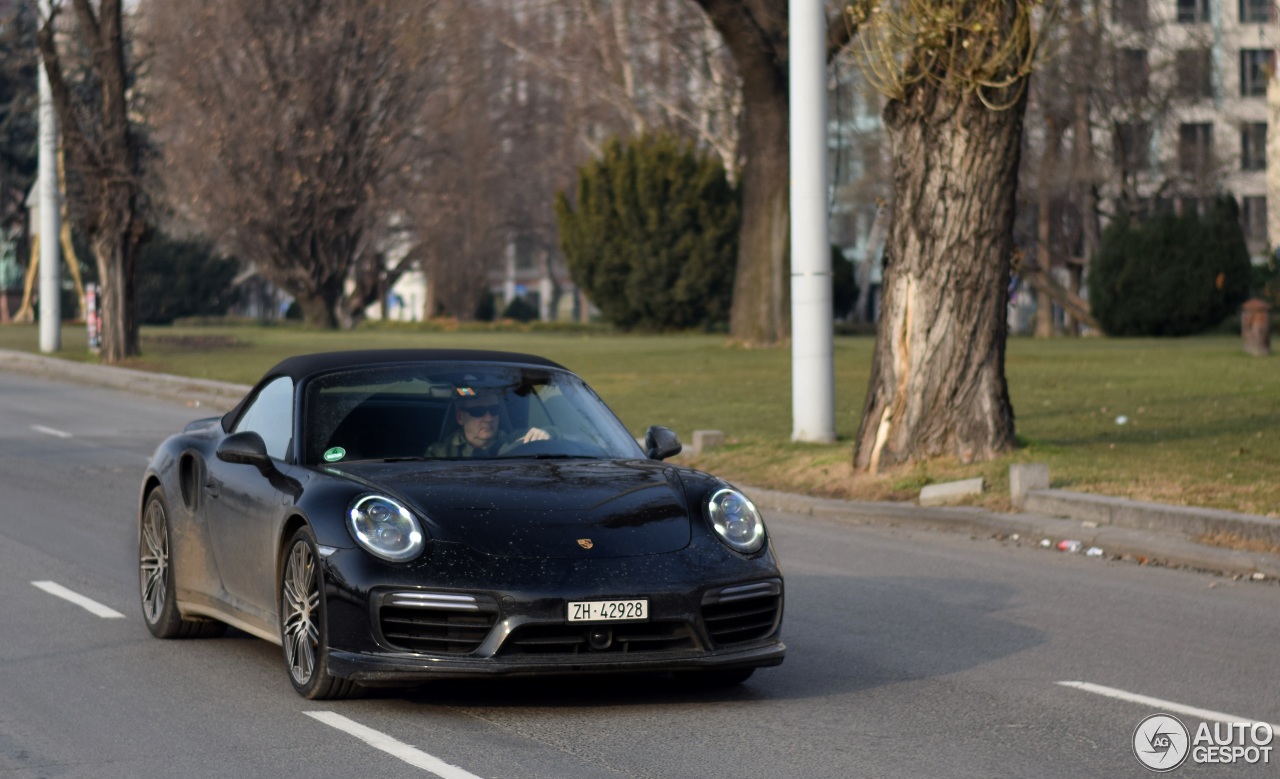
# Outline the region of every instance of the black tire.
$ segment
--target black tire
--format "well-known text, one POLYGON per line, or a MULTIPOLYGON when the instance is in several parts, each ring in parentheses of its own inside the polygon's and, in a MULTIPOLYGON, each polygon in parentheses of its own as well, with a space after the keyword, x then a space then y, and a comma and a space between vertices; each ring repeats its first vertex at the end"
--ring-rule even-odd
POLYGON ((695 690, 712 690, 732 687, 743 683, 753 675, 755 668, 739 668, 735 669, 677 672, 675 676, 677 681, 684 687, 695 690))
POLYGON ((319 564, 314 536, 309 527, 304 526, 294 533, 286 548, 279 583, 279 619, 286 671, 292 685, 299 695, 309 700, 331 700, 349 698, 358 694, 361 689, 355 682, 331 675, 328 670, 328 653, 326 611, 321 568, 319 564))
POLYGON ((176 606, 175 589, 176 578, 170 555, 169 512, 162 489, 157 487, 149 494, 140 522, 139 549, 140 601, 145 624, 155 637, 165 639, 219 636, 226 630, 226 624, 215 620, 184 619, 176 606))

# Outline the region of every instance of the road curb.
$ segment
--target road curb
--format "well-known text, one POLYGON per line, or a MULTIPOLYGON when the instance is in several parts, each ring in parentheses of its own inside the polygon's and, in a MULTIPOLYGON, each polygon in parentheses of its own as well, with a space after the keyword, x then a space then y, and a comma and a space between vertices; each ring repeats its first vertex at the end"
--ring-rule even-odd
MULTIPOLYGON (((1045 547, 1060 555, 1056 548, 1060 541, 1077 540, 1082 551, 1096 546, 1107 560, 1127 560, 1143 564, 1185 568, 1244 578, 1280 579, 1280 556, 1207 545, 1175 527, 1127 527, 1120 524, 1102 524, 1088 517, 1055 516, 1040 512, 998 513, 978 507, 923 507, 908 503, 863 502, 814 497, 743 486, 762 509, 795 513, 846 523, 931 528, 1005 540, 1023 546, 1045 547)), ((1268 518, 1204 510, 1209 514, 1273 522, 1268 518)), ((1091 495, 1094 510, 1101 501, 1134 502, 1091 495)), ((1165 509, 1178 508, 1190 515, 1198 513, 1193 509, 1144 503, 1165 509)))
POLYGON ((1101 526, 1108 525, 1161 532, 1174 531, 1193 537, 1211 535, 1220 535, 1248 541, 1257 541, 1280 546, 1280 520, 1267 517, 1213 509, 1176 506, 1059 490, 1032 490, 1027 493, 1024 508, 1036 513, 1094 522, 1101 526))
POLYGON ((0 350, 0 367, 6 370, 85 384, 108 387, 133 393, 179 401, 193 407, 207 408, 212 412, 224 412, 234 406, 250 390, 248 386, 212 380, 192 378, 150 372, 127 368, 79 362, 9 350, 0 350))

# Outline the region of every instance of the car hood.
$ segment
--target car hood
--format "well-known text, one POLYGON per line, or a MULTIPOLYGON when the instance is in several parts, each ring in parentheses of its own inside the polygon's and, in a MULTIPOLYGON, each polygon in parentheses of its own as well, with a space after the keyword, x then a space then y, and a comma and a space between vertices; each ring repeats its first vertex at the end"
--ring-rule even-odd
POLYGON ((577 558, 623 557, 658 554, 682 549, 691 542, 690 516, 683 488, 674 468, 652 460, 510 460, 475 462, 351 463, 325 469, 342 473, 373 490, 384 490, 407 501, 430 522, 432 535, 440 540, 463 543, 482 553, 508 557, 577 558))

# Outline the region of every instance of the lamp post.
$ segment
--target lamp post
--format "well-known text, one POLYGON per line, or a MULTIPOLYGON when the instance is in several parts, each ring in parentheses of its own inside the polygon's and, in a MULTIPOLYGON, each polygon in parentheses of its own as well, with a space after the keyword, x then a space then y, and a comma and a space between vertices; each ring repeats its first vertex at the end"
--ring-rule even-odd
MULTIPOLYGON (((39 238, 40 289, 39 312, 40 351, 46 353, 56 352, 61 348, 60 261, 60 218, 57 163, 58 128, 51 90, 45 68, 42 61, 38 71, 38 116, 39 238)), ((46 19, 49 12, 48 0, 40 0, 41 15, 46 19)))
POLYGON ((789 0, 790 192, 793 441, 829 443, 835 442, 834 403, 832 280, 828 224, 826 168, 826 24, 824 0, 789 0))

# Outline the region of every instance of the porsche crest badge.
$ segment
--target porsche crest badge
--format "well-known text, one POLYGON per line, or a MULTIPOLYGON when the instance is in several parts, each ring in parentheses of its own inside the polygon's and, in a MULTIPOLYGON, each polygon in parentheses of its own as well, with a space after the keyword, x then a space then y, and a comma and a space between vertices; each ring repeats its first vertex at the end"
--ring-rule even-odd
POLYGON ((585 550, 590 550, 593 546, 593 541, 588 538, 577 539, 577 544, 585 550))

